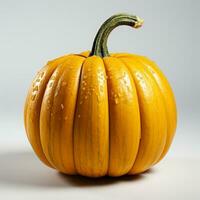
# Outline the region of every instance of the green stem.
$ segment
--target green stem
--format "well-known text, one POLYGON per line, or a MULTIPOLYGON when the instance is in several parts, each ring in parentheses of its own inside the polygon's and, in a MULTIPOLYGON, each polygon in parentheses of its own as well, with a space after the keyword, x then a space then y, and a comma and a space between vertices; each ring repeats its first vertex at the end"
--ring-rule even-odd
POLYGON ((138 28, 142 26, 143 20, 136 16, 134 16, 126 14, 118 14, 112 16, 103 23, 98 32, 94 40, 90 56, 96 55, 97 56, 104 57, 109 56, 109 53, 107 47, 107 40, 109 35, 113 29, 119 26, 124 25, 130 26, 136 28, 138 28))

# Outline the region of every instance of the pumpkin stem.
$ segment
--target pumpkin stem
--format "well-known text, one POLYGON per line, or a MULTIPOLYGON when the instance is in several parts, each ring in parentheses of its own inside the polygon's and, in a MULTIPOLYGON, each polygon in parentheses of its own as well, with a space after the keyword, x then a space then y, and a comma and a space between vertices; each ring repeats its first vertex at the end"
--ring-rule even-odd
POLYGON ((98 32, 94 40, 90 56, 96 55, 97 56, 104 57, 109 56, 109 53, 107 47, 107 40, 109 35, 113 29, 119 26, 124 25, 130 26, 134 28, 138 28, 142 26, 143 22, 143 20, 136 16, 134 16, 126 14, 118 14, 112 16, 103 23, 98 32))

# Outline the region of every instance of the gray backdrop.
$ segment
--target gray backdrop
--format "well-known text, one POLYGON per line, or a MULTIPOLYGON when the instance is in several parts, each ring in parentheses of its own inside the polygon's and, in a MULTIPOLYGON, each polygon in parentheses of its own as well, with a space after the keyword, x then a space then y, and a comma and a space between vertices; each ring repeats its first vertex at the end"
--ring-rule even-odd
POLYGON ((76 53, 91 49, 92 43, 95 35, 102 22, 114 13, 125 12, 138 15, 146 21, 141 29, 135 30, 128 27, 121 27, 113 31, 109 38, 108 47, 111 52, 127 52, 145 55, 156 61, 169 80, 173 88, 176 97, 178 110, 178 128, 174 143, 169 153, 170 156, 188 157, 199 157, 200 153, 199 141, 200 121, 200 108, 199 104, 200 100, 200 67, 199 65, 200 41, 199 37, 200 33, 200 0, 153 0, 149 1, 141 0, 74 0, 45 0, 41 1, 37 0, 32 1, 22 0, 15 1, 9 0, 0 0, 0 71, 1 75, 0 82, 1 87, 0 98, 0 139, 8 149, 17 142, 30 148, 26 139, 23 124, 23 107, 28 88, 37 71, 49 60, 68 53, 76 53))

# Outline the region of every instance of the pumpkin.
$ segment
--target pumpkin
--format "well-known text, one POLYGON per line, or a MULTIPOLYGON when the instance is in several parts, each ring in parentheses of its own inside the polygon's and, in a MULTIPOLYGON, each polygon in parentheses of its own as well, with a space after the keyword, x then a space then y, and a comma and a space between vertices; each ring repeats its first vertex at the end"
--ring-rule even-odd
POLYGON ((71 54, 63 56, 48 62, 38 73, 33 81, 28 93, 25 105, 24 115, 25 127, 28 138, 37 156, 47 165, 63 173, 72 175, 77 174, 90 177, 111 176, 121 176, 127 174, 131 175, 140 173, 145 171, 160 161, 166 154, 172 142, 176 127, 176 106, 174 96, 171 88, 166 78, 154 62, 143 56, 124 53, 109 54, 107 47, 107 39, 111 31, 115 28, 121 25, 126 25, 135 28, 141 27, 143 21, 139 17, 125 14, 119 14, 111 17, 101 26, 95 38, 91 52, 86 52, 79 54, 71 54))

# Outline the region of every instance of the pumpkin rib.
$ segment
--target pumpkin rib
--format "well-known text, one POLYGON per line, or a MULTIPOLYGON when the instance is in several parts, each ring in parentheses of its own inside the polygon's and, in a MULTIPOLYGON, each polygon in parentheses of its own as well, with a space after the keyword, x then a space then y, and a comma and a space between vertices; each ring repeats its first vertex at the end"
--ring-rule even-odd
MULTIPOLYGON (((59 130, 55 135, 55 130, 52 131, 54 123, 56 123, 55 120, 54 118, 53 120, 53 116, 55 105, 55 95, 57 91, 60 84, 60 81, 64 73, 65 69, 65 65, 66 61, 65 62, 58 66, 56 70, 58 70, 58 68, 61 68, 61 71, 59 75, 58 76, 57 81, 55 85, 55 89, 51 92, 53 97, 52 99, 52 103, 50 111, 50 116, 49 114, 50 119, 49 130, 50 143, 49 147, 50 157, 51 161, 54 165, 59 171, 64 171, 64 166, 60 159, 61 156, 59 156, 60 154, 60 145, 57 146, 59 146, 58 151, 59 151, 58 155, 55 155, 55 139, 57 134, 61 135, 59 130), (63 67, 63 71, 62 69, 63 67), (56 160, 58 161, 55 161, 56 160)), ((59 140, 59 138, 57 142, 61 142, 59 140)))
POLYGON ((103 61, 100 57, 94 56, 86 59, 83 65, 81 76, 76 109, 74 123, 74 156, 76 169, 79 174, 87 176, 96 177, 103 176, 107 173, 108 157, 108 138, 109 134, 108 129, 108 125, 107 94, 106 81, 103 61))
MULTIPOLYGON (((106 175, 109 176, 110 162, 110 148, 111 144, 110 146, 111 141, 110 130, 110 106, 109 99, 108 100, 108 130, 109 128, 108 133, 108 141, 109 145, 108 152, 108 163, 106 175)), ((106 75, 106 79, 107 93, 107 97, 109 98, 109 94, 108 81, 108 77, 107 73, 106 66, 104 59, 102 59, 104 64, 104 67, 106 75)), ((89 53, 88 56, 90 53, 89 51, 89 53)))
POLYGON ((75 174, 75 170, 73 158, 73 121, 74 111, 78 87, 77 80, 79 80, 80 75, 80 71, 82 64, 85 59, 80 56, 70 55, 66 61, 60 67, 60 72, 56 80, 55 87, 51 92, 52 100, 52 104, 50 114, 50 124, 49 133, 52 139, 50 139, 51 143, 50 145, 52 153, 52 161, 58 170, 64 173, 75 174), (71 90, 71 94, 66 92, 71 90), (67 120, 65 115, 69 118, 67 120), (71 89, 67 89, 68 86, 71 89))
POLYGON ((66 63, 68 59, 70 59, 72 55, 68 55, 63 61, 64 62, 58 62, 57 61, 56 68, 49 79, 46 85, 46 87, 42 101, 41 109, 40 114, 40 134, 42 146, 45 155, 50 163, 56 168, 57 168, 57 164, 55 162, 53 157, 56 157, 53 155, 54 147, 53 141, 54 139, 54 133, 51 129, 53 128, 52 123, 52 118, 53 114, 52 110, 54 105, 54 98, 57 86, 58 83, 60 78, 64 72, 65 68, 65 63, 66 63))
MULTIPOLYGON (((130 71, 130 70, 127 65, 126 62, 125 62, 121 59, 118 57, 114 55, 112 56, 115 57, 121 61, 126 67, 130 74, 131 74, 132 78, 133 81, 135 86, 137 99, 138 103, 139 110, 140 122, 140 139, 141 137, 141 128, 142 130, 141 123, 141 117, 140 106, 138 96, 138 89, 137 89, 135 81, 130 71)), ((140 145, 140 140, 139 143, 137 153, 135 159, 131 168, 127 174, 131 173, 131 171, 133 167, 137 157, 140 145)))
MULTIPOLYGON (((75 105, 73 116, 72 129, 72 143, 73 147, 72 149, 73 157, 73 161, 74 169, 75 173, 77 173, 76 164, 75 166, 74 151, 74 120, 76 111, 77 103, 79 89, 80 85, 81 75, 83 67, 83 65, 86 59, 84 59, 81 64, 80 69, 80 71, 78 77, 78 83, 76 96, 75 105)), ((85 58, 86 57, 79 55, 75 55, 78 56, 85 58)))
MULTIPOLYGON (((85 113, 81 111, 83 109, 82 104, 85 104, 85 106, 91 105, 93 105, 93 99, 95 96, 95 100, 96 104, 97 102, 95 95, 91 94, 91 96, 87 96, 89 91, 86 91, 89 89, 88 86, 84 86, 84 84, 88 84, 87 79, 88 81, 92 81, 91 77, 89 78, 90 77, 87 78, 85 74, 84 76, 84 71, 85 71, 89 70, 88 66, 91 66, 90 73, 89 71, 87 76, 93 76, 92 74, 92 70, 96 70, 98 66, 94 66, 95 62, 90 59, 97 59, 97 57, 93 57, 88 60, 85 61, 82 73, 81 74, 81 82, 77 106, 75 122, 75 144, 74 149, 76 153, 75 154, 75 159, 76 167, 79 173, 83 175, 92 176, 101 176, 105 174, 107 170, 106 166, 106 170, 100 166, 98 167, 95 165, 99 165, 97 161, 95 161, 97 157, 95 156, 98 156, 92 153, 94 153, 98 150, 101 156, 102 152, 97 149, 96 148, 101 144, 99 143, 102 139, 103 138, 99 138, 96 142, 94 138, 102 136, 98 133, 95 137, 95 125, 97 129, 98 127, 96 123, 96 126, 94 121, 92 124, 88 117, 84 123, 84 125, 80 120, 84 118, 85 113), (97 144, 94 150, 91 144, 97 144), (80 149, 81 147, 81 153, 85 153, 85 155, 81 156, 79 147, 80 149), (86 134, 84 138, 88 138, 88 140, 84 140, 83 135, 86 134), (93 140, 93 141, 90 145, 89 140, 93 140), (86 96, 88 100, 81 99, 83 98, 87 99, 85 98, 86 96), (91 102, 90 104, 89 102, 89 98, 91 102), (87 101, 89 104, 87 105, 87 101), (84 130, 86 130, 85 134, 84 130), (81 139, 81 144, 80 142, 81 139), (88 150, 91 149, 90 151, 88 150), (89 168, 88 170, 86 169, 89 168)), ((87 112, 90 112, 89 116, 93 117, 94 120, 96 114, 92 111, 88 110, 87 112)), ((99 159, 105 159, 104 155, 103 157, 99 157, 99 159)), ((93 86, 96 90, 97 85, 93 85, 93 86)), ((99 62, 101 60, 95 60, 99 62)), ((99 84, 98 81, 95 83, 99 84)), ((101 127, 102 129, 103 131, 103 127, 101 127)), ((102 163, 105 161, 101 161, 102 163)), ((94 76, 96 73, 95 71, 94 76)), ((104 151, 106 152, 104 148, 104 151)), ((99 131, 101 130, 100 128, 99 131)), ((105 139, 104 137, 103 140, 105 139)))
MULTIPOLYGON (((83 69, 83 66, 86 60, 87 59, 85 59, 82 64, 79 77, 79 81, 78 85, 77 96, 75 106, 76 104, 75 109, 73 120, 73 155, 74 165, 76 173, 78 173, 78 172, 75 160, 75 145, 74 138, 74 134, 75 130, 74 132, 75 126, 75 119, 77 111, 78 100, 78 96, 80 91, 81 82, 81 78, 83 69)), ((76 54, 79 55, 83 57, 85 57, 84 54, 83 56, 81 52, 80 54, 76 54)))
POLYGON ((52 145, 52 140, 51 125, 51 116, 52 110, 53 100, 52 96, 54 96, 55 91, 51 88, 56 87, 59 78, 59 74, 55 80, 55 73, 59 73, 57 71, 62 67, 63 63, 60 63, 60 64, 56 66, 56 68, 51 76, 48 81, 43 98, 41 107, 40 118, 40 134, 42 147, 45 155, 47 159, 54 167, 55 168, 57 167, 54 162, 53 160, 52 145), (48 99, 50 98, 46 96, 51 96, 51 100, 48 99), (54 83, 55 81, 56 79, 56 84, 54 83), (51 90, 50 92, 48 91, 51 90), (47 121, 48 118, 48 123, 47 121))
POLYGON ((165 147, 158 161, 160 161, 166 154, 171 144, 175 133, 177 117, 176 116, 176 107, 173 93, 171 88, 166 78, 160 70, 155 66, 153 66, 154 63, 151 65, 146 62, 152 62, 152 61, 146 58, 141 56, 137 56, 136 59, 137 59, 143 64, 145 68, 152 76, 159 88, 163 97, 163 100, 165 104, 166 114, 168 127, 167 128, 167 137, 165 147), (175 112, 173 113, 172 111, 174 110, 175 112))
MULTIPOLYGON (((42 148, 41 141, 35 142, 37 141, 33 141, 32 135, 33 136, 36 138, 35 140, 40 140, 40 135, 38 138, 34 132, 31 135, 30 131, 32 131, 32 127, 31 130, 29 130, 28 125, 30 125, 30 122, 28 122, 31 114, 29 112, 29 117, 27 117, 30 107, 31 104, 30 103, 33 90, 32 85, 29 90, 29 93, 27 97, 27 103, 25 107, 25 125, 27 136, 34 151, 38 156, 41 161, 47 165, 51 167, 53 167, 48 161, 44 153, 42 148)), ((39 73, 43 71, 46 66, 45 67, 41 69, 39 73)), ((34 80, 37 80, 38 75, 37 74, 34 80)), ((40 102, 37 102, 37 104, 40 104, 40 102)), ((37 122, 32 122, 36 124, 37 122)), ((39 127, 39 123, 38 122, 38 127, 39 127)), ((45 93, 40 94, 42 95, 45 93)), ((35 107, 37 107, 36 104, 35 107)), ((35 120, 37 120, 36 118, 35 120)))
MULTIPOLYGON (((73 119, 73 141, 72 139, 73 143, 73 157, 74 167, 77 174, 78 172, 76 165, 75 158, 75 154, 74 145, 75 147, 74 140, 74 130, 75 122, 74 124, 75 119, 75 115, 77 111, 78 97, 79 92, 81 83, 81 76, 83 68, 83 64, 84 64, 86 59, 85 59, 82 64, 81 67, 79 76, 78 87, 76 99, 75 105, 75 109, 73 119)), ((85 56, 81 54, 83 53, 79 54, 82 55, 83 57, 85 56)), ((77 55, 79 55, 78 53, 77 55)))
MULTIPOLYGON (((140 64, 144 66, 143 68, 149 72, 148 74, 149 74, 154 81, 155 83, 158 87, 162 95, 163 95, 163 91, 162 93, 160 86, 157 82, 154 76, 153 74, 152 76, 152 72, 149 69, 147 65, 148 64, 143 63, 145 62, 143 61, 138 57, 142 57, 141 56, 133 54, 123 53, 121 53, 117 54, 119 53, 115 54, 117 56, 115 57, 122 58, 129 58, 131 57, 133 59, 137 59, 137 60, 140 64)), ((166 114, 166 118, 168 118, 167 113, 167 108, 165 99, 163 99, 165 106, 166 114)), ((160 158, 154 163, 157 163, 160 159, 162 156, 162 154, 161 154, 160 158)), ((162 153, 163 153, 164 152, 166 147, 164 148, 162 153)), ((168 132, 168 125, 166 128, 168 132)), ((169 121, 168 119, 167 122, 169 121)), ((167 145, 166 143, 165 146, 167 145)), ((166 140, 167 142, 167 139, 166 140)))
POLYGON ((124 65, 119 59, 112 57, 105 57, 104 60, 106 71, 108 78, 107 82, 108 86, 109 106, 109 133, 110 137, 109 162, 109 167, 108 176, 120 176, 128 173, 131 168, 136 157, 139 145, 140 131, 140 120, 138 103, 136 93, 135 86, 130 73, 124 65))
MULTIPOLYGON (((52 131, 52 127, 54 122, 57 123, 54 120, 52 115, 54 111, 53 111, 55 107, 55 100, 56 92, 58 91, 58 87, 60 87, 60 83, 62 78, 64 74, 65 69, 63 69, 63 71, 61 73, 59 78, 58 76, 58 80, 54 90, 52 93, 53 93, 53 97, 51 109, 50 114, 50 126, 49 124, 50 130, 50 135, 54 135, 52 137, 53 139, 49 141, 52 141, 53 143, 53 144, 51 143, 52 149, 55 149, 55 143, 54 145, 55 139, 55 131, 56 130, 52 131)), ((62 157, 61 154, 61 149, 59 148, 59 154, 57 156, 53 156, 57 159, 57 164, 55 164, 55 158, 53 162, 55 167, 60 171, 64 171, 64 165, 61 158, 62 157), (59 161, 60 159, 60 163, 59 163, 58 159, 59 161)), ((58 145, 59 147, 61 146, 60 143, 60 138, 57 142, 59 143, 58 145)), ((59 139, 60 137, 60 131, 58 131, 57 134, 59 134, 59 139)), ((63 66, 62 67, 65 68, 64 66, 65 62, 61 65, 63 66)), ((53 157, 52 155, 52 159, 53 161, 53 157)), ((60 67, 59 65, 57 68, 60 67)))
POLYGON ((145 72, 147 72, 149 76, 151 76, 152 79, 157 86, 159 91, 160 91, 160 93, 162 97, 163 105, 164 103, 165 115, 167 120, 166 131, 166 138, 164 147, 162 152, 160 156, 153 164, 153 165, 159 161, 161 157, 163 152, 164 152, 166 146, 166 142, 168 137, 168 123, 169 125, 168 120, 167 111, 166 102, 165 100, 159 84, 158 83, 152 73, 147 67, 144 63, 145 62, 143 62, 139 59, 137 59, 140 64, 141 62, 141 66, 143 66, 143 69, 147 71, 145 72))
POLYGON ((164 105, 164 101, 159 99, 162 96, 159 89, 153 79, 148 75, 146 71, 142 69, 138 62, 130 57, 122 58, 121 56, 120 59, 124 61, 130 70, 132 75, 135 80, 136 86, 138 89, 138 95, 141 114, 141 140, 139 150, 137 157, 130 174, 140 173, 146 170, 152 166, 154 162, 158 160, 164 148, 165 143, 166 139, 166 134, 160 132, 166 131, 166 117, 164 105), (149 93, 146 93, 148 89, 149 93), (157 113, 156 115, 155 110, 157 113))
MULTIPOLYGON (((25 125, 28 138, 35 152, 43 163, 51 167, 53 167, 47 160, 42 148, 40 137, 40 124, 39 120, 40 114, 40 110, 42 101, 46 86, 46 83, 56 67, 55 62, 51 61, 46 64, 39 72, 36 76, 29 90, 29 94, 28 94, 24 112, 25 116, 25 125), (37 89, 36 94, 34 91, 37 89), (35 83, 35 88, 33 87, 34 85, 35 83), (28 135, 32 134, 31 135, 31 136, 28 135), (45 77, 48 76, 47 78, 45 77), (34 92, 34 97, 33 95, 34 92), (28 115, 29 117, 26 116, 28 115)), ((59 62, 65 59, 64 55, 59 61, 59 62)), ((58 62, 58 58, 57 60, 56 62, 58 62)))
MULTIPOLYGON (((27 113, 29 105, 29 101, 31 100, 31 95, 33 91, 33 87, 32 89, 33 84, 33 82, 29 88, 25 103, 24 112, 24 117, 25 129, 28 129, 27 128, 27 113)), ((38 72, 33 81, 39 78, 37 77, 40 76, 41 71, 43 73, 42 71, 46 69, 45 68, 49 67, 48 65, 44 65, 46 66, 42 67, 42 69, 38 72)), ((28 137, 28 131, 26 130, 27 135, 28 137)))
MULTIPOLYGON (((55 66, 54 67, 54 69, 51 74, 47 80, 45 86, 46 84, 44 91, 42 95, 40 108, 39 121, 40 140, 42 150, 45 156, 49 163, 50 163, 45 154, 41 139, 41 131, 42 133, 41 128, 41 112, 42 104, 44 100, 45 92, 46 92, 48 83, 52 76, 55 71, 60 64, 64 63, 66 59, 67 59, 69 55, 65 55, 63 56, 62 56, 53 60, 47 62, 49 63, 46 64, 51 65, 55 66)), ((52 163, 51 165, 54 169, 56 167, 53 167, 52 163)))
POLYGON ((167 79, 164 75, 162 71, 157 67, 156 63, 155 63, 146 57, 138 55, 125 53, 119 53, 121 54, 116 54, 115 53, 116 57, 129 58, 131 57, 138 60, 141 64, 145 65, 145 70, 149 71, 159 88, 162 95, 164 99, 165 106, 167 119, 167 135, 166 144, 164 149, 158 161, 156 162, 158 162, 166 155, 173 140, 175 133, 177 121, 176 107, 175 98, 171 87, 167 79))
MULTIPOLYGON (((78 77, 77 75, 78 80, 77 83, 78 81, 76 92, 75 98, 74 103, 75 101, 74 106, 75 104, 74 109, 72 115, 73 115, 72 118, 72 123, 71 127, 72 127, 71 133, 72 145, 72 153, 71 151, 72 155, 73 165, 74 166, 70 167, 74 169, 68 169, 66 171, 66 167, 63 168, 65 168, 64 174, 65 173, 72 174, 76 174, 77 172, 75 164, 74 155, 74 121, 76 110, 78 94, 79 87, 80 83, 81 73, 83 65, 84 61, 85 63, 85 58, 83 56, 79 55, 73 55, 78 58, 78 57, 82 57, 81 58, 79 65, 81 66, 76 67, 81 69, 78 69, 79 73, 78 71, 78 77)), ((65 97, 64 97, 66 100, 66 94, 65 92, 65 97)), ((74 88, 72 89, 67 89, 69 90, 73 90, 74 88)), ((73 77, 72 75, 74 74, 71 74, 72 78, 73 77)), ((74 86, 74 84, 70 83, 71 84, 74 86)), ((70 108, 72 107, 70 104, 70 108)), ((75 64, 78 65, 78 63, 75 64)), ((65 128, 62 129, 65 130, 65 128)), ((70 99, 72 98, 71 96, 70 99)), ((63 147, 65 146, 64 144, 63 147)), ((70 72, 72 72, 71 70, 70 72)), ((66 165, 67 166, 67 162, 66 165)), ((63 165, 65 166, 65 164, 63 165)), ((74 67, 75 69, 75 66, 74 67)), ((62 123, 61 124, 62 126, 62 123)), ((68 167, 69 168, 69 165, 68 167)))

